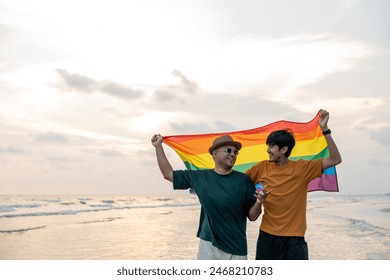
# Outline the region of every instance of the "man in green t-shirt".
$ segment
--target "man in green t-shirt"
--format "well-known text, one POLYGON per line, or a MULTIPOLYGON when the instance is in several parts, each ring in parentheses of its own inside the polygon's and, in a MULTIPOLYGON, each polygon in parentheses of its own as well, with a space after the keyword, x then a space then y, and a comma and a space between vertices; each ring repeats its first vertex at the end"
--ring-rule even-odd
POLYGON ((200 239, 197 259, 213 259, 220 260, 233 259, 238 260, 247 259, 246 219, 253 221, 257 219, 261 212, 261 206, 264 199, 267 194, 262 191, 257 193, 254 184, 247 175, 232 169, 236 161, 238 153, 242 146, 239 142, 234 141, 230 135, 224 135, 216 138, 208 150, 215 163, 215 168, 206 170, 182 170, 174 171, 166 156, 162 145, 163 139, 162 135, 157 134, 152 137, 151 141, 156 151, 157 161, 161 172, 166 180, 173 182, 174 189, 193 189, 197 195, 201 206, 200 218, 197 235, 200 239))

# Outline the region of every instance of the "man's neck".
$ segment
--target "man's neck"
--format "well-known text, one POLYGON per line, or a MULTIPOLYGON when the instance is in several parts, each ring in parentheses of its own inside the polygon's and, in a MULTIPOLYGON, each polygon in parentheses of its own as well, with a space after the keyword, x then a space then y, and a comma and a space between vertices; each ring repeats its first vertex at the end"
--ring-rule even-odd
POLYGON ((287 164, 288 164, 289 161, 288 158, 283 158, 278 161, 274 163, 278 166, 283 166, 287 164))
POLYGON ((231 173, 232 171, 233 173, 233 169, 229 168, 228 169, 219 167, 215 167, 213 170, 218 174, 222 175, 226 175, 231 173))

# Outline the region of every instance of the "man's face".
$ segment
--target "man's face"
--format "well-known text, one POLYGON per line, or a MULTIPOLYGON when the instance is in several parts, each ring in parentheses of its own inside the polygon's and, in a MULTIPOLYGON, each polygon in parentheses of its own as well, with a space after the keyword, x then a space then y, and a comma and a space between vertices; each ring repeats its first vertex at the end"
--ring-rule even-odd
POLYGON ((285 156, 284 151, 286 147, 279 149, 279 147, 277 145, 273 144, 268 144, 267 152, 269 155, 269 161, 274 162, 279 162, 281 158, 284 158, 285 156))
POLYGON ((217 162, 221 165, 223 165, 227 167, 233 167, 236 161, 238 153, 238 149, 237 151, 236 147, 232 146, 228 145, 230 146, 224 146, 217 148, 219 149, 214 150, 215 158, 216 162, 217 162))

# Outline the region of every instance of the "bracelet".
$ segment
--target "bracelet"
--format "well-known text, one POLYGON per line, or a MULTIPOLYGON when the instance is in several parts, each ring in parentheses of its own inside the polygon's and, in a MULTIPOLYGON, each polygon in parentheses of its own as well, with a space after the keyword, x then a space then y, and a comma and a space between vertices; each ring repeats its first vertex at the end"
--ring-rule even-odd
POLYGON ((331 134, 331 130, 330 129, 326 129, 328 130, 322 131, 323 136, 324 135, 331 134))

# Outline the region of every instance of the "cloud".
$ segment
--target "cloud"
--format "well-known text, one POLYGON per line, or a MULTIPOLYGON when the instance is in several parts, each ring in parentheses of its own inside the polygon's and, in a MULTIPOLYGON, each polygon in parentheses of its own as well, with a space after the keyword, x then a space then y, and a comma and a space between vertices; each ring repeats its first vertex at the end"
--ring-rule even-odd
POLYGON ((0 153, 5 154, 22 154, 26 153, 26 150, 22 148, 18 147, 10 146, 6 147, 1 148, 0 146, 0 153))
POLYGON ((387 147, 389 147, 390 145, 390 126, 386 126, 388 127, 384 127, 373 130, 371 134, 371 139, 387 147))
POLYGON ((187 76, 183 74, 180 70, 177 69, 171 72, 172 76, 179 78, 179 83, 166 86, 158 87, 154 90, 153 95, 154 100, 160 103, 161 102, 167 103, 171 102, 175 102, 177 104, 185 104, 187 99, 196 96, 202 92, 199 86, 194 80, 190 80, 187 76))
POLYGON ((62 77, 66 84, 69 88, 84 92, 93 92, 98 89, 98 82, 88 77, 77 74, 72 74, 66 71, 61 69, 56 69, 57 73, 62 77))
POLYGON ((332 73, 348 71, 357 65, 357 63, 377 52, 376 48, 368 43, 354 39, 350 37, 326 33, 307 33, 280 37, 273 39, 250 37, 242 36, 231 40, 222 45, 218 44, 211 45, 201 53, 202 59, 190 57, 191 63, 179 67, 182 71, 195 78, 205 90, 215 92, 233 92, 242 94, 247 90, 273 83, 275 89, 267 96, 282 99, 293 96, 299 88, 320 81, 332 73))
MULTIPOLYGON (((279 120, 274 117, 275 111, 283 112, 284 119, 285 118, 299 121, 303 117, 301 113, 289 104, 266 99, 263 97, 269 89, 265 88, 243 94, 211 93, 201 89, 196 81, 189 78, 179 70, 176 70, 171 73, 179 78, 179 83, 166 86, 156 87, 149 98, 144 99, 139 105, 132 119, 133 130, 150 134, 159 131, 165 134, 201 133, 222 132, 249 129, 267 124, 279 120), (258 96, 259 92, 263 93, 258 96)), ((308 119, 303 119, 303 121, 311 119, 317 112, 319 108, 315 108, 312 112, 308 113, 308 119)))
POLYGON ((388 159, 381 158, 379 159, 377 158, 373 160, 369 160, 369 164, 376 167, 377 168, 381 168, 385 167, 386 168, 390 167, 390 160, 388 159))
POLYGON ((100 110, 100 112, 101 112, 108 115, 113 116, 117 118, 121 118, 122 119, 126 117, 127 115, 116 108, 112 107, 105 107, 100 110))
POLYGON ((34 140, 38 142, 53 143, 61 143, 68 142, 68 138, 65 136, 61 134, 52 132, 49 132, 45 133, 39 134, 34 137, 34 140))
POLYGON ((121 152, 114 150, 104 149, 106 150, 101 150, 99 153, 99 155, 106 157, 124 157, 124 154, 121 152))
POLYGON ((183 92, 187 94, 195 94, 199 91, 199 87, 197 83, 196 82, 189 79, 184 75, 183 75, 181 71, 177 70, 173 70, 172 75, 178 77, 180 80, 180 87, 183 92))
POLYGON ((107 81, 109 82, 101 82, 99 88, 100 86, 100 91, 107 93, 109 95, 120 98, 127 99, 135 99, 140 97, 143 96, 144 92, 140 90, 133 89, 129 87, 124 86, 118 83, 111 82, 107 81))
POLYGON ((153 94, 156 101, 160 103, 161 102, 167 103, 172 102, 173 102, 179 98, 177 94, 174 89, 166 88, 159 88, 155 90, 153 94))
POLYGON ((229 123, 219 120, 215 120, 217 121, 208 122, 206 121, 202 122, 196 121, 198 122, 168 122, 171 128, 175 133, 183 134, 190 133, 188 134, 208 133, 218 131, 232 131, 236 129, 234 126, 229 123))
POLYGON ((385 103, 382 98, 372 97, 366 97, 362 98, 356 97, 344 97, 334 98, 330 99, 325 96, 314 101, 310 98, 307 98, 306 101, 301 101, 306 99, 298 99, 302 102, 295 102, 292 106, 303 112, 311 112, 314 110, 322 108, 332 112, 336 112, 343 115, 348 114, 365 111, 373 111, 380 107, 382 107, 385 103))
POLYGON ((75 73, 69 73, 68 71, 61 69, 56 69, 56 71, 65 83, 65 86, 69 89, 75 90, 79 92, 89 93, 98 92, 104 93, 111 96, 123 99, 136 99, 141 97, 145 94, 144 91, 136 89, 117 83, 110 81, 100 81, 75 73))
POLYGON ((46 160, 58 168, 64 169, 62 168, 67 168, 68 166, 73 167, 74 164, 80 162, 80 160, 66 156, 48 156, 50 157, 46 157, 46 160))

